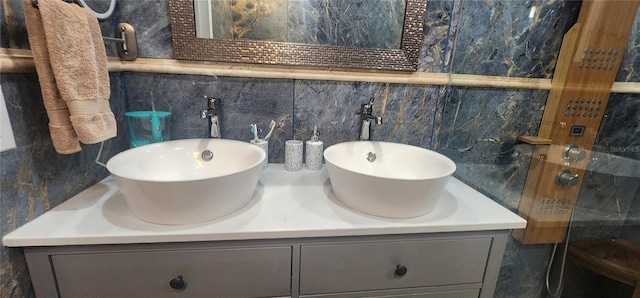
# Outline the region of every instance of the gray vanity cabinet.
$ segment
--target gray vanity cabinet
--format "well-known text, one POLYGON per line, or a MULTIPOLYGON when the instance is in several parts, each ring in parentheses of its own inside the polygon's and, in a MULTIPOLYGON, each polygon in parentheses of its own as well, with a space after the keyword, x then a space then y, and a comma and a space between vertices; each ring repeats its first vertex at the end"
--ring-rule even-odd
POLYGON ((304 297, 492 297, 507 238, 507 231, 337 237, 180 243, 97 245, 48 247, 26 247, 25 252, 37 297, 279 297, 283 296, 304 297))
POLYGON ((61 297, 170 297, 179 293, 192 297, 241 297, 264 296, 286 296, 290 294, 291 258, 291 247, 273 247, 267 248, 216 249, 206 250, 154 251, 91 253, 60 255, 53 255, 51 259, 61 297))
POLYGON ((303 246, 301 250, 300 294, 317 294, 389 289, 396 289, 463 284, 478 284, 482 282, 491 244, 491 238, 479 238, 477 239, 466 239, 423 241, 367 243, 360 244, 303 246))

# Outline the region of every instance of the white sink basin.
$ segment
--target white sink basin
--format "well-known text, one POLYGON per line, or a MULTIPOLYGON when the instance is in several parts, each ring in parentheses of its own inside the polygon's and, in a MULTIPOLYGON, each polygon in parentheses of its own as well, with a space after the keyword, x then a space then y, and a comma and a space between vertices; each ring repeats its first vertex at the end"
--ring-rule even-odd
POLYGON ((258 181, 262 163, 266 155, 262 149, 250 143, 223 139, 184 139, 151 144, 123 151, 109 160, 106 166, 116 182, 133 214, 144 221, 161 224, 193 224, 218 218, 239 210, 252 199, 258 181), (207 150, 214 154, 208 162, 204 157, 207 150))
POLYGON ((394 218, 407 218, 420 216, 433 211, 451 175, 455 172, 456 166, 454 162, 446 156, 430 150, 414 146, 387 142, 358 141, 341 143, 331 146, 324 151, 324 155, 333 191, 336 197, 346 205, 355 210, 373 215, 394 218))

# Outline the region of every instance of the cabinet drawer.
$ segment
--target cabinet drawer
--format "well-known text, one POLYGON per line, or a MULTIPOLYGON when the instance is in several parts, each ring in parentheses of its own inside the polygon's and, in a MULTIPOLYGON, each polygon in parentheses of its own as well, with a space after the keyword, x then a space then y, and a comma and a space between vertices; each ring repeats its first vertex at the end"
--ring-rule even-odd
POLYGON ((480 294, 480 289, 472 289, 468 290, 437 291, 432 292, 397 294, 389 293, 385 291, 371 292, 356 292, 342 293, 320 294, 305 296, 300 296, 304 298, 343 298, 358 298, 362 297, 373 298, 478 298, 480 294))
POLYGON ((181 295, 185 297, 242 297, 265 296, 283 296, 290 295, 291 257, 291 247, 270 247, 268 248, 254 248, 139 252, 79 254, 73 255, 55 255, 51 257, 61 297, 176 297, 181 295), (172 289, 169 281, 181 275, 186 284, 185 288, 181 290, 172 289))
POLYGON ((486 264, 491 244, 491 238, 479 238, 477 239, 464 239, 400 242, 305 246, 301 247, 300 294, 313 294, 420 287, 473 283, 482 283, 486 264), (406 274, 399 276, 396 272, 398 265, 406 267, 406 274))

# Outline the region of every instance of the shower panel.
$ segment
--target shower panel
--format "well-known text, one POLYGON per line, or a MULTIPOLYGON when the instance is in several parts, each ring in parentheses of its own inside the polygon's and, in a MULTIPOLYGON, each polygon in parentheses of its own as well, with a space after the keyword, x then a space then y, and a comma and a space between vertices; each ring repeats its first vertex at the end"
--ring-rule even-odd
POLYGON ((608 1, 592 0, 583 2, 577 23, 565 34, 553 78, 538 136, 523 136, 518 139, 534 145, 532 159, 518 213, 528 221, 527 229, 513 231, 513 236, 523 243, 528 244, 563 242, 591 151, 598 132, 611 91, 634 21, 640 1, 608 1))

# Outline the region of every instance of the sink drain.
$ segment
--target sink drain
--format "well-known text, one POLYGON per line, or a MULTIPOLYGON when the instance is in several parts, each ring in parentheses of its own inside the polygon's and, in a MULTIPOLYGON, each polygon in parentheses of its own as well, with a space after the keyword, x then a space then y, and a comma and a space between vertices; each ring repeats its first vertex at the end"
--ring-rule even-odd
POLYGON ((366 157, 369 162, 373 162, 375 161, 377 157, 375 153, 371 152, 368 152, 366 157))
POLYGON ((209 150, 206 150, 202 152, 201 157, 204 161, 210 161, 213 157, 213 152, 209 150))

